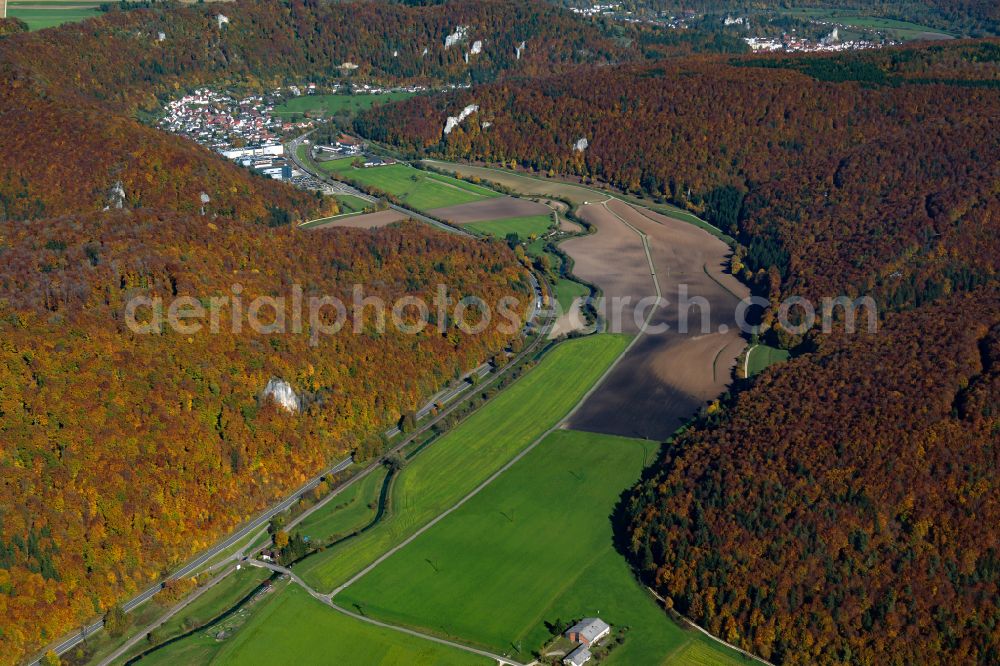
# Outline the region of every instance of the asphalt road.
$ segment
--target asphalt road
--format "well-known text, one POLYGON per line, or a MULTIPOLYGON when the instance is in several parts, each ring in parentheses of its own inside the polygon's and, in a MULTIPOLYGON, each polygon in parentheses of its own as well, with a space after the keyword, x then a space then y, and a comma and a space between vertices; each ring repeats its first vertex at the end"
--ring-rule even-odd
MULTIPOLYGON (((276 515, 285 511, 297 502, 300 496, 316 487, 322 478, 344 470, 353 463, 353 459, 348 457, 316 476, 283 501, 273 506, 223 541, 203 553, 172 574, 169 578, 173 579, 186 577, 266 524, 276 515)), ((64 654, 81 643, 88 637, 103 628, 103 618, 84 627, 77 633, 48 648, 60 655, 64 654)), ((462 382, 434 396, 421 410, 426 415, 437 401, 450 402, 473 386, 462 382)), ((129 612, 150 599, 164 587, 162 582, 148 588, 122 605, 124 611, 129 612)), ((515 362, 535 348, 540 341, 544 340, 552 322, 549 318, 533 344, 524 349, 511 363, 515 362)), ((501 375, 510 364, 495 372, 489 364, 483 364, 474 370, 481 378, 494 373, 492 380, 501 375)), ((448 410, 432 421, 424 424, 414 437, 436 423, 438 419, 447 415, 448 410)), ((325 504, 324 500, 296 519, 296 523, 305 518, 309 513, 325 504)), ((536 300, 530 317, 532 321, 538 316, 540 309, 536 300)), ((541 295, 541 286, 532 273, 531 281, 541 295)), ((378 463, 374 463, 357 478, 370 471, 378 463)), ((29 664, 34 666, 40 663, 40 656, 29 664)), ((409 438, 396 448, 400 448, 408 442, 409 438)))
MULTIPOLYGON (((173 573, 168 579, 184 578, 267 523, 276 515, 283 512, 292 506, 302 494, 315 488, 324 477, 344 470, 354 462, 349 456, 316 476, 284 500, 268 509, 252 521, 232 534, 228 538, 204 552, 173 573)), ((83 642, 89 636, 103 628, 103 618, 82 628, 80 632, 66 638, 57 644, 48 648, 61 655, 83 642)), ((129 612, 151 598, 164 587, 161 581, 121 605, 124 611, 129 612)), ((40 657, 31 662, 32 666, 39 663, 40 657)))
MULTIPOLYGON (((285 156, 300 170, 310 175, 317 180, 332 187, 340 194, 348 194, 374 203, 376 199, 351 185, 335 179, 326 174, 312 169, 309 165, 305 164, 298 159, 297 149, 312 131, 294 139, 285 146, 285 156)), ((458 228, 446 224, 413 210, 390 203, 389 208, 416 220, 420 221, 446 232, 464 236, 475 237, 475 235, 458 228)))
MULTIPOLYGON (((203 553, 169 576, 168 580, 186 577, 220 554, 270 521, 274 516, 287 510, 296 502, 302 494, 315 488, 324 477, 344 470, 353 463, 353 459, 348 457, 316 476, 283 501, 273 506, 223 541, 203 553)), ((47 648, 61 655, 82 643, 85 639, 103 628, 105 622, 101 619, 83 627, 78 632, 47 648)), ((436 402, 446 404, 470 388, 463 382, 436 395, 417 413, 421 419, 432 410, 436 402)), ((469 236, 473 234, 439 222, 421 214, 396 205, 389 205, 392 209, 449 232, 469 236)), ((295 153, 297 147, 308 133, 288 143, 287 157, 302 170, 318 178, 354 190, 351 186, 313 172, 299 162, 295 153)), ((164 586, 161 581, 121 605, 124 611, 129 612, 155 596, 164 586)), ((533 273, 529 274, 536 296, 528 322, 534 321, 540 310, 541 286, 533 273)), ((483 364, 473 371, 481 378, 492 372, 490 364, 483 364)), ((385 434, 391 437, 399 432, 399 428, 392 428, 385 434)), ((34 666, 40 663, 41 655, 29 663, 34 666)), ((371 199, 367 194, 357 192, 362 198, 371 199)), ((543 340, 544 330, 537 340, 543 340)))

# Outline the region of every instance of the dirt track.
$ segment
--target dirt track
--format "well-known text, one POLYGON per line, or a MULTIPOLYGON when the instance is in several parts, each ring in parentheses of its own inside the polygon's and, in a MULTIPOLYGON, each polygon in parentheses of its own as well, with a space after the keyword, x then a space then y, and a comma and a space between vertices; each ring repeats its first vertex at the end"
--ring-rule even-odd
MULTIPOLYGON (((577 261, 574 271, 601 286, 609 296, 630 295, 636 300, 654 292, 639 235, 616 216, 647 235, 660 289, 667 303, 656 311, 650 322, 650 331, 639 340, 570 421, 570 428, 663 440, 708 402, 723 392, 730 381, 733 366, 744 345, 733 315, 740 298, 748 295, 746 288, 723 270, 730 249, 722 241, 689 224, 614 200, 605 205, 586 205, 580 213, 599 230, 596 235, 568 241, 561 246, 577 261), (686 308, 688 332, 680 332, 679 286, 686 285, 688 299, 703 298, 709 303, 709 316, 704 323, 699 306, 686 308), (656 325, 669 325, 668 331, 656 333, 656 325)), ((623 318, 622 332, 638 331, 632 315, 623 318)))
POLYGON ((407 219, 407 216, 394 210, 386 210, 376 212, 353 216, 332 220, 327 223, 320 224, 310 227, 314 229, 347 228, 361 228, 370 229, 384 226, 407 219))
POLYGON ((435 217, 458 224, 534 215, 545 215, 550 213, 550 209, 542 204, 524 199, 506 196, 440 208, 428 212, 435 217))
POLYGON ((636 322, 634 314, 636 303, 643 298, 656 296, 640 237, 619 220, 612 212, 601 204, 587 204, 578 209, 579 217, 597 228, 597 233, 566 240, 559 246, 574 259, 573 273, 578 276, 601 287, 605 301, 608 305, 607 319, 618 319, 622 325, 608 324, 611 331, 635 334, 639 331, 643 316, 636 322), (614 317, 613 308, 616 303, 621 303, 621 317, 614 317), (632 302, 625 303, 626 298, 632 302))

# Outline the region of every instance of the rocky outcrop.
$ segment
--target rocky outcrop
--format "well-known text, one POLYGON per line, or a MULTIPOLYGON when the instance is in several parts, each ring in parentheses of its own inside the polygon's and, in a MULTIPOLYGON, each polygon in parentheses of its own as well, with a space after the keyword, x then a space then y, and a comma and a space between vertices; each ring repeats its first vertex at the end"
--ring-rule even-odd
POLYGON ((466 106, 458 116, 450 116, 448 117, 443 131, 445 135, 449 134, 467 117, 478 110, 479 106, 475 104, 471 104, 466 106))
POLYGON ((277 405, 290 412, 299 412, 301 405, 301 400, 289 383, 279 378, 272 377, 267 384, 261 393, 260 398, 261 404, 265 403, 270 397, 277 405))

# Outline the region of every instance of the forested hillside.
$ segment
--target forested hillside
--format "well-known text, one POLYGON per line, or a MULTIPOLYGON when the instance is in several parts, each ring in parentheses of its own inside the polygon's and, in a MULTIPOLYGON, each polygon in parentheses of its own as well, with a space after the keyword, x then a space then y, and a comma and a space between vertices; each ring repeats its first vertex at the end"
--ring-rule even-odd
MULTIPOLYGON (((641 10, 663 11, 673 14, 688 12, 730 12, 771 10, 780 12, 792 9, 830 9, 849 14, 872 16, 913 22, 962 36, 980 37, 1000 34, 1000 6, 992 0, 846 0, 797 0, 793 3, 782 0, 625 0, 624 5, 641 10)), ((567 0, 567 4, 577 6, 580 0, 567 0)))
POLYGON ((234 3, 193 5, 117 12, 45 33, 12 36, 0 43, 0 70, 28 76, 33 87, 63 95, 71 90, 82 97, 147 108, 158 107, 157 95, 209 82, 232 81, 245 85, 260 82, 302 81, 302 77, 377 77, 382 84, 403 81, 429 83, 483 81, 503 75, 535 75, 568 69, 575 64, 607 62, 619 55, 619 48, 594 26, 548 4, 528 1, 464 0, 431 7, 409 7, 381 2, 322 3, 311 0, 272 2, 239 1, 234 3), (445 39, 463 25, 466 30, 448 46, 445 39), (483 41, 481 53, 468 53, 476 40, 483 41), (343 63, 357 64, 357 69, 344 70, 343 63), (518 58, 517 48, 523 40, 526 44, 518 58), (220 24, 220 14, 229 21, 220 24))
POLYGON ((236 219, 269 223, 285 216, 274 213, 287 213, 292 220, 305 220, 325 212, 335 212, 336 205, 253 174, 197 145, 139 124, 135 119, 109 112, 106 106, 84 102, 72 94, 61 97, 35 94, 15 78, 0 80, 0 106, 3 110, 0 139, 5 149, 0 157, 0 219, 36 219, 84 211, 100 210, 109 204, 111 189, 120 182, 124 191, 126 208, 164 209, 196 214, 202 208, 201 193, 211 198, 205 212, 236 219))
POLYGON ((300 232, 287 222, 331 211, 336 205, 251 173, 202 148, 144 126, 133 117, 190 88, 213 83, 253 87, 343 75, 389 83, 441 84, 502 77, 507 69, 520 74, 555 73, 578 62, 607 63, 618 51, 594 28, 544 3, 468 2, 438 7, 267 1, 121 11, 61 28, 0 39, 0 360, 0 663, 12 663, 145 586, 388 425, 456 374, 501 349, 511 337, 494 330, 467 337, 451 321, 444 335, 432 328, 417 337, 373 330, 369 321, 360 335, 345 330, 310 346, 308 320, 302 334, 264 335, 223 325, 219 333, 135 335, 124 325, 124 303, 136 295, 191 296, 201 301, 233 294, 236 283, 245 305, 258 295, 292 298, 294 284, 310 295, 350 297, 353 283, 390 302, 403 295, 430 296, 441 282, 455 298, 477 294, 489 302, 530 290, 516 258, 503 244, 459 239, 413 225, 371 233, 351 230, 300 232), (271 376, 289 381, 305 404, 300 414, 289 414, 257 398, 271 376), (104 210, 118 181, 125 193, 124 210, 104 210), (445 37, 466 25, 468 37, 445 49, 445 37), (483 51, 464 60, 473 40, 484 40, 483 51))
POLYGON ((699 58, 549 77, 518 86, 500 82, 454 93, 449 99, 417 99, 373 110, 356 120, 359 131, 419 154, 488 161, 597 182, 686 206, 738 237, 733 269, 770 298, 874 295, 884 326, 875 334, 777 336, 800 357, 770 370, 672 444, 623 508, 623 547, 644 579, 677 608, 719 635, 778 663, 988 664, 1000 659, 997 536, 1000 379, 1000 303, 996 289, 1000 257, 1000 138, 993 119, 1000 116, 1000 49, 994 40, 834 56, 699 58), (445 138, 440 129, 443 117, 474 101, 479 113, 445 138), (580 137, 589 140, 585 151, 573 150, 580 137))
POLYGON ((781 293, 814 297, 873 292, 892 310, 917 305, 954 289, 969 288, 993 278, 1000 265, 996 163, 1000 162, 1000 136, 990 128, 1000 113, 1000 87, 964 84, 996 81, 1000 73, 1000 45, 990 42, 879 55, 772 59, 748 58, 730 62, 707 58, 631 67, 601 68, 579 74, 538 79, 526 84, 498 83, 459 92, 448 98, 416 98, 370 111, 355 122, 359 132, 418 153, 487 160, 607 182, 629 192, 650 194, 690 208, 741 239, 742 276, 776 298, 781 293), (822 81, 791 69, 852 72, 858 62, 893 78, 891 84, 822 81), (443 119, 470 102, 480 106, 475 122, 467 122, 444 138, 443 119), (578 138, 589 140, 585 152, 573 150, 578 138))
POLYGON ((155 111, 172 94, 207 83, 235 83, 250 86, 341 76, 343 62, 356 63, 355 77, 377 76, 384 83, 407 81, 428 84, 496 79, 508 69, 523 74, 552 73, 578 62, 605 62, 618 51, 597 29, 543 3, 494 1, 454 3, 448 7, 412 8, 381 3, 247 2, 121 12, 46 32, 13 36, 0 42, 0 143, 0 218, 35 218, 102 208, 113 185, 121 180, 130 207, 167 208, 180 211, 198 211, 201 191, 212 197, 211 212, 246 220, 299 219, 310 213, 328 212, 306 196, 261 180, 193 145, 143 127, 130 117, 135 110, 155 111), (467 38, 446 49, 443 43, 460 26, 466 26, 467 38), (483 51, 464 61, 474 39, 484 41, 483 51), (220 25, 216 17, 223 11, 230 22, 220 25), (515 48, 526 42, 519 58, 515 48))
POLYGON ((995 526, 1000 522, 1000 489, 995 473, 1000 463, 1000 295, 995 287, 891 317, 879 333, 860 340, 825 340, 821 351, 767 372, 734 403, 722 423, 689 431, 668 446, 653 475, 633 490, 624 510, 629 553, 645 581, 711 632, 780 664, 993 664, 1000 660, 999 622, 1000 544, 995 526))
POLYGON ((28 26, 20 19, 12 17, 5 18, 0 18, 0 37, 16 34, 28 31, 28 26))
MULTIPOLYGON (((10 658, 88 619, 127 593, 134 593, 354 447, 364 438, 380 432, 448 379, 503 346, 506 338, 494 330, 466 337, 452 326, 444 336, 432 328, 416 338, 391 329, 376 334, 370 312, 362 334, 353 334, 350 322, 341 333, 310 346, 308 309, 300 334, 256 335, 245 322, 237 334, 228 326, 233 307, 221 310, 221 329, 186 336, 165 328, 162 335, 132 334, 124 321, 125 304, 132 296, 230 296, 238 283, 244 311, 258 294, 284 297, 289 332, 293 284, 301 285, 304 296, 335 296, 350 304, 353 283, 365 284, 366 294, 392 300, 404 294, 433 298, 438 283, 448 284, 454 298, 474 293, 493 305, 500 296, 527 289, 512 254, 494 245, 452 237, 417 226, 371 233, 353 230, 304 233, 229 220, 216 226, 203 218, 151 212, 119 212, 0 224, 0 341, 0 398, 2 535, 0 545, 0 607, 4 608, 0 652, 10 658), (306 401, 303 413, 292 416, 257 398, 271 376, 286 380, 306 401)), ((274 318, 267 308, 261 318, 268 323, 274 318)))

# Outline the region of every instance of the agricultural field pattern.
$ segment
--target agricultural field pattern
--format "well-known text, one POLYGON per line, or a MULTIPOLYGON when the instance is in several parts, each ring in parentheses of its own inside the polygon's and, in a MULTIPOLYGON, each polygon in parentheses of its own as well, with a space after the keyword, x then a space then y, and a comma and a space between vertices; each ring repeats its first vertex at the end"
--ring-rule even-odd
POLYGON ((1000 663, 1000 242, 1000 6, 988 0, 779 0, 733 1, 425 0, 0 0, 0 531, 0 666, 858 666, 911 664, 989 666, 1000 663))

